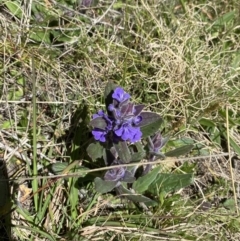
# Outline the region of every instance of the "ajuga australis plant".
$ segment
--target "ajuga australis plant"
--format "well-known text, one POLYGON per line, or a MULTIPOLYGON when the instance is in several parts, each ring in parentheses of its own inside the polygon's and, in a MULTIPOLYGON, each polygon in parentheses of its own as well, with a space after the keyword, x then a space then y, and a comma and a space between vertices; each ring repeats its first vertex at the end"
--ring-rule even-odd
MULTIPOLYGON (((132 103, 130 94, 123 89, 109 81, 105 89, 105 100, 106 110, 100 110, 92 116, 90 124, 92 127, 92 134, 96 142, 89 145, 87 149, 88 155, 94 159, 101 159, 104 165, 112 167, 104 173, 102 177, 96 177, 94 181, 95 185, 97 191, 102 193, 111 192, 114 188, 116 192, 135 202, 143 202, 149 205, 153 205, 157 203, 146 196, 142 195, 146 190, 155 194, 159 194, 155 190, 160 190, 164 188, 171 191, 182 187, 188 185, 192 182, 192 175, 183 177, 177 176, 181 179, 181 186, 175 176, 171 178, 174 174, 166 173, 160 173, 160 166, 156 167, 152 170, 152 162, 158 158, 165 158, 165 156, 161 151, 162 147, 166 144, 168 138, 163 138, 159 130, 163 119, 156 113, 144 111, 144 105, 132 103), (147 164, 141 170, 140 174, 138 165, 143 159, 147 160, 147 164), (125 166, 129 163, 137 164, 132 166, 125 166)), ((187 149, 192 149, 192 146, 187 149)))

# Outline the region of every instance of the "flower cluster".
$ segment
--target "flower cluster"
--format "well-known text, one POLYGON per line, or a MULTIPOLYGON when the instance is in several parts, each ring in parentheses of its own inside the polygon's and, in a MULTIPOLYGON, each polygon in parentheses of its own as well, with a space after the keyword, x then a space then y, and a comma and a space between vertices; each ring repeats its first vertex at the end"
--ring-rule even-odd
MULTIPOLYGON (((125 175, 126 169, 126 167, 122 166, 118 166, 114 167, 114 168, 107 171, 104 176, 104 180, 109 181, 118 181, 122 179, 125 175)), ((112 165, 119 165, 119 161, 115 160, 116 161, 113 161, 112 165)))
POLYGON ((130 100, 130 95, 124 91, 121 87, 117 87, 114 91, 112 95, 112 103, 108 107, 108 115, 103 112, 105 111, 98 111, 98 113, 93 115, 93 121, 95 121, 95 125, 92 133, 95 139, 105 143, 108 135, 113 134, 113 139, 118 140, 126 141, 135 142, 139 141, 141 139, 142 133, 138 125, 142 120, 141 113, 145 105, 134 105, 130 100))
POLYGON ((162 149, 162 147, 166 144, 167 138, 163 138, 160 132, 158 131, 155 135, 150 138, 149 139, 149 149, 150 153, 154 155, 155 154, 159 154, 161 149, 162 149))
MULTIPOLYGON (((134 177, 133 173, 127 170, 126 166, 120 164, 124 164, 119 160, 114 160, 111 166, 114 166, 114 168, 110 169, 105 173, 104 178, 105 181, 113 181, 117 182, 122 181, 126 182, 131 183, 135 181, 135 177, 134 177)), ((115 185, 118 186, 118 185, 119 184, 115 185)))

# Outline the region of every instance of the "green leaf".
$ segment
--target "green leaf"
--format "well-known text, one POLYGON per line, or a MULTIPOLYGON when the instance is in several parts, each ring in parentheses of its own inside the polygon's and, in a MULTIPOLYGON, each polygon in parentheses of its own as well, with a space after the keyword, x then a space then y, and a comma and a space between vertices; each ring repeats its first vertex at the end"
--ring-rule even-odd
POLYGON ((7 121, 4 121, 1 126, 1 129, 10 129, 12 127, 13 123, 13 121, 11 120, 7 121))
POLYGON ((55 174, 60 174, 68 165, 68 163, 66 162, 63 162, 59 163, 53 163, 48 166, 48 170, 49 168, 50 170, 51 171, 55 174))
POLYGON ((141 160, 145 157, 145 152, 144 151, 142 152, 137 152, 132 154, 131 157, 131 162, 137 162, 141 160))
MULTIPOLYGON (((48 170, 49 169, 55 174, 68 173, 71 169, 75 168, 74 170, 78 172, 82 171, 80 170, 84 171, 88 170, 88 168, 81 166, 78 165, 76 168, 76 166, 78 162, 79 161, 76 161, 70 164, 67 162, 61 162, 53 163, 48 166, 48 170)), ((82 177, 86 175, 86 172, 83 172, 81 175, 79 172, 79 177, 82 177)))
POLYGON ((31 32, 29 37, 34 40, 38 42, 42 42, 41 43, 43 42, 49 44, 51 44, 50 35, 50 33, 45 31, 34 31, 36 32, 31 32))
POLYGON ((107 124, 106 120, 103 119, 103 117, 97 117, 90 121, 90 125, 95 128, 98 128, 102 130, 105 130, 107 126, 107 124))
POLYGON ((236 208, 235 200, 231 198, 232 199, 226 199, 228 200, 224 201, 223 206, 226 208, 232 210, 230 211, 234 211, 236 208))
POLYGON ((137 162, 143 159, 146 155, 146 151, 144 149, 142 144, 140 143, 142 142, 137 142, 133 144, 129 147, 131 152, 131 162, 137 162), (137 152, 134 152, 134 149, 137 149, 137 152))
POLYGON ((195 140, 191 139, 191 138, 184 137, 179 139, 173 140, 169 140, 168 142, 168 146, 175 147, 175 148, 178 147, 182 147, 184 145, 190 145, 195 144, 195 140))
POLYGON ((103 194, 104 193, 106 193, 112 191, 115 187, 118 182, 119 181, 107 181, 100 179, 102 178, 97 177, 94 179, 95 187, 96 191, 103 194))
POLYGON ((230 65, 231 69, 231 76, 234 76, 232 75, 237 74, 240 68, 239 65, 240 67, 240 51, 235 51, 234 56, 230 65))
POLYGON ((235 17, 235 11, 230 11, 232 12, 229 12, 221 16, 217 19, 216 19, 213 24, 214 26, 221 25, 219 26, 223 25, 226 25, 230 23, 235 17))
POLYGON ((92 160, 95 161, 99 158, 101 158, 103 155, 103 151, 104 149, 102 145, 98 142, 94 143, 91 143, 87 148, 87 152, 89 156, 89 158, 90 156, 92 160))
POLYGON ((164 155, 170 157, 174 157, 187 154, 188 153, 193 149, 194 145, 186 145, 181 147, 180 147, 168 152, 164 153, 164 155))
POLYGON ((132 201, 138 203, 136 202, 141 202, 146 204, 148 206, 154 206, 158 204, 156 201, 154 201, 151 199, 147 197, 140 194, 136 194, 132 193, 132 192, 121 185, 120 186, 116 188, 119 192, 121 195, 122 196, 123 196, 132 201))
POLYGON ((158 114, 150 112, 142 112, 141 114, 142 120, 138 126, 140 127, 142 134, 142 138, 145 138, 154 134, 158 131, 162 123, 162 119, 158 114))
POLYGON ((193 174, 180 174, 164 173, 160 173, 152 184, 149 186, 148 191, 155 195, 159 195, 159 193, 163 192, 167 193, 173 191, 177 191, 182 188, 192 184, 193 182, 193 174))
POLYGON ((23 11, 21 7, 17 2, 13 1, 5 1, 5 4, 11 13, 15 16, 19 18, 21 18, 23 14, 23 11))
POLYGON ((130 152, 130 151, 127 145, 126 141, 121 141, 116 144, 114 144, 114 148, 115 147, 117 152, 120 159, 123 163, 130 163, 132 158, 130 152))
POLYGON ((142 193, 147 190, 150 184, 155 180, 158 175, 159 172, 161 168, 160 166, 157 167, 152 170, 152 171, 147 174, 143 176, 138 178, 134 183, 133 185, 133 189, 138 193, 142 193))
POLYGON ((122 182, 133 183, 135 182, 136 178, 132 175, 131 171, 127 170, 126 169, 124 177, 122 178, 122 182))
POLYGON ((209 127, 215 127, 216 125, 216 123, 209 119, 203 118, 202 117, 199 121, 199 122, 202 126, 209 127))

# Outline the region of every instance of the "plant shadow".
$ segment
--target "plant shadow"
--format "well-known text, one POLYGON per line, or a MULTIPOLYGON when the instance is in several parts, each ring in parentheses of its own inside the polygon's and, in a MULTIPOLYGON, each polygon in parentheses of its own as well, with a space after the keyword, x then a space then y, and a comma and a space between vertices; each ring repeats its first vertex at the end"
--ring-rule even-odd
POLYGON ((0 200, 0 240, 6 241, 8 240, 12 240, 11 237, 11 211, 12 203, 10 197, 10 189, 8 177, 6 164, 4 160, 0 160, 0 193, 1 191, 0 200))

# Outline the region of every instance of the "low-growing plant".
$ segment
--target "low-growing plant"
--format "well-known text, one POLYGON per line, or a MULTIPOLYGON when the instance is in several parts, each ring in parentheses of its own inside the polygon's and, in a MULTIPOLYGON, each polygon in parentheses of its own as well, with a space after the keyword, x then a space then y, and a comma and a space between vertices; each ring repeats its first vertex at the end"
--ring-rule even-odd
POLYGON ((154 206, 157 202, 143 195, 147 190, 153 196, 157 196, 163 193, 177 190, 192 183, 192 174, 161 173, 161 165, 152 168, 152 162, 159 158, 163 159, 167 156, 175 156, 184 154, 192 149, 194 145, 189 145, 181 147, 163 154, 162 149, 167 142, 168 138, 164 138, 159 130, 163 119, 156 113, 144 111, 144 105, 131 102, 129 93, 125 92, 123 88, 116 86, 113 82, 108 82, 104 94, 106 111, 100 110, 92 116, 90 124, 93 128, 92 133, 96 142, 90 144, 87 149, 88 155, 94 160, 102 160, 105 165, 113 167, 104 173, 103 177, 96 177, 94 181, 96 190, 101 193, 106 193, 115 190, 117 194, 125 197, 134 202, 139 202, 154 206), (140 168, 138 164, 144 159, 147 161, 145 168, 140 168), (125 165, 131 163, 137 165, 125 165))

